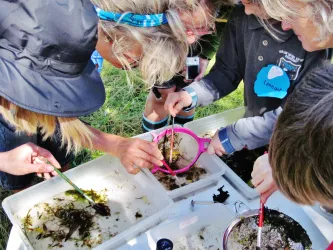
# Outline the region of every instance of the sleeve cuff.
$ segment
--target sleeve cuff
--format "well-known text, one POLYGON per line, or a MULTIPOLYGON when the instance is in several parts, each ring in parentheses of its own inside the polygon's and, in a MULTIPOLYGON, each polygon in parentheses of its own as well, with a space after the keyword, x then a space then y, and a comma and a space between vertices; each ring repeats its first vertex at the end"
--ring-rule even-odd
POLYGON ((190 106, 183 108, 183 111, 188 112, 197 106, 198 98, 196 93, 194 89, 188 86, 186 87, 184 87, 183 90, 190 94, 190 95, 192 98, 192 104, 190 106))
POLYGON ((218 133, 219 139, 222 145, 226 152, 226 153, 230 154, 236 151, 234 147, 232 145, 227 135, 227 129, 225 128, 221 128, 223 129, 220 129, 218 133))

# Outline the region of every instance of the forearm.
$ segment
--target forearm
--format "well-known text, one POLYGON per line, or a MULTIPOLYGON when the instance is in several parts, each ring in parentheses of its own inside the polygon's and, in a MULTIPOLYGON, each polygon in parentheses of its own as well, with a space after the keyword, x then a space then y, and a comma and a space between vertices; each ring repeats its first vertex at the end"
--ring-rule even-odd
POLYGON ((188 86, 184 88, 189 94, 194 93, 195 93, 195 97, 194 99, 192 95, 192 105, 193 107, 202 106, 206 106, 222 98, 236 89, 238 85, 234 85, 228 86, 225 87, 224 91, 221 92, 217 87, 213 81, 204 78, 197 82, 194 82, 188 86))
POLYGON ((6 152, 0 152, 0 171, 3 172, 8 172, 7 169, 9 161, 9 159, 10 151, 6 152))
POLYGON ((190 88, 195 92, 197 99, 192 99, 192 103, 193 102, 195 101, 194 106, 204 106, 208 105, 216 100, 220 97, 219 93, 215 87, 214 85, 207 84, 205 81, 201 80, 198 82, 194 82, 187 87, 183 88, 190 93, 190 91, 188 91, 190 88))
POLYGON ((124 139, 123 137, 103 132, 95 128, 91 127, 90 126, 90 130, 93 132, 94 136, 92 140, 92 145, 93 149, 108 153, 112 155, 116 156, 118 155, 118 151, 117 151, 119 143, 124 139))
POLYGON ((241 119, 234 123, 222 129, 219 133, 221 133, 220 140, 229 145, 222 145, 226 148, 226 146, 233 146, 227 148, 231 148, 228 153, 232 153, 231 151, 236 151, 240 150, 246 146, 248 149, 252 149, 263 146, 268 144, 270 139, 273 132, 274 126, 279 115, 282 111, 281 106, 277 109, 269 112, 266 112, 263 116, 259 116, 246 118, 241 119))
POLYGON ((91 131, 95 134, 92 144, 93 148, 110 154, 120 159, 122 165, 126 168, 129 173, 134 174, 138 173, 140 170, 140 168, 150 168, 154 165, 162 166, 164 164, 160 161, 164 158, 163 157, 156 144, 148 141, 137 138, 126 138, 119 136, 105 133, 94 128, 90 127, 91 131))

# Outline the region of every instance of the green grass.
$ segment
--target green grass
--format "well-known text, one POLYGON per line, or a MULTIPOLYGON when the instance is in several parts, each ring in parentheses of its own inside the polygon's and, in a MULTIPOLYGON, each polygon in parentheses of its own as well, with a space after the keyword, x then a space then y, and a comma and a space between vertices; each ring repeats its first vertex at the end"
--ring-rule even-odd
MULTIPOLYGON (((11 224, 9 220, 3 211, 1 205, 0 214, 0 250, 2 250, 6 249, 6 247, 7 239, 8 239, 11 226, 11 224)), ((2 191, 0 187, 0 201, 2 204, 3 199, 10 195, 11 193, 7 191, 3 190, 2 191)))
MULTIPOLYGON (((126 137, 130 137, 142 133, 141 126, 141 119, 144 108, 146 97, 149 91, 140 80, 135 79, 131 87, 127 82, 125 72, 112 67, 106 62, 102 72, 102 77, 105 85, 107 96, 106 102, 101 109, 90 115, 83 118, 94 127, 106 132, 121 135, 126 137)), ((218 113, 226 110, 235 108, 243 105, 243 84, 238 89, 228 96, 206 107, 197 108, 195 119, 218 113)), ((0 250, 5 249, 11 225, 3 211, 1 206, 0 213, 0 250)), ((102 155, 102 153, 97 151, 92 151, 85 149, 78 154, 72 165, 74 167, 102 155)), ((0 202, 11 193, 0 189, 0 202)))

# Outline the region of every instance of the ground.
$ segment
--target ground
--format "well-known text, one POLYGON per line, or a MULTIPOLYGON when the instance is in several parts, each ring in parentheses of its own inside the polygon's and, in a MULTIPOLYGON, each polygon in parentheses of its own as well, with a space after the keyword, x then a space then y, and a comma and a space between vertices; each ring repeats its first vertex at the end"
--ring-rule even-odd
MULTIPOLYGON (((121 135, 126 137, 130 137, 142 133, 141 126, 141 119, 148 90, 142 82, 136 78, 130 86, 127 81, 126 72, 114 68, 105 62, 102 73, 102 77, 106 88, 107 98, 105 103, 102 108, 89 116, 82 118, 93 126, 105 132, 121 135)), ((226 110, 235 108, 243 105, 243 87, 241 84, 238 89, 228 96, 206 107, 197 109, 195 119, 201 118, 213 114, 219 113, 226 110)), ((0 212, 0 250, 5 249, 11 225, 3 211, 1 205, 0 212)), ((83 150, 75 159, 72 165, 74 167, 97 157, 101 155, 101 152, 87 150, 83 150)), ((11 193, 0 189, 0 202, 11 193)))

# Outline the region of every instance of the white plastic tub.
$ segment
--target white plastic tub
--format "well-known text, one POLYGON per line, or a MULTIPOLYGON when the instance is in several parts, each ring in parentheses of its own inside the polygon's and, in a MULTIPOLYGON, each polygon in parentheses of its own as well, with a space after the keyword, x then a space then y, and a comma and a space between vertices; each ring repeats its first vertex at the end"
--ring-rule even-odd
MULTIPOLYGON (((94 160, 66 172, 66 175, 81 188, 99 190, 106 188, 109 201, 108 205, 111 209, 111 215, 108 219, 98 220, 98 223, 102 231, 115 225, 118 217, 124 221, 118 223, 117 231, 119 234, 105 241, 95 249, 113 249, 123 244, 134 237, 159 223, 167 217, 167 212, 172 206, 173 202, 167 195, 161 186, 150 180, 143 172, 136 175, 131 175, 126 172, 125 168, 121 165, 119 160, 109 155, 106 155, 94 160), (137 210, 143 215, 142 219, 137 219, 134 215, 137 210), (143 195, 147 198, 140 199, 143 195)), ((32 243, 27 237, 22 229, 21 219, 26 215, 28 210, 36 204, 47 201, 69 189, 73 189, 66 182, 59 177, 55 177, 50 180, 41 183, 9 197, 4 200, 2 205, 6 213, 14 226, 19 229, 19 233, 27 249, 34 249, 32 243)), ((77 249, 73 243, 67 241, 62 249, 77 249)), ((39 249, 46 249, 43 244, 39 249)))
MULTIPOLYGON (((236 109, 235 109, 224 112, 214 115, 202 118, 185 124, 184 127, 188 128, 195 132, 198 136, 202 136, 208 133, 213 134, 220 128, 228 125, 234 122, 243 117, 245 111, 245 107, 241 107, 236 109)), ((259 193, 255 189, 250 187, 233 171, 225 164, 223 163, 226 169, 224 176, 241 192, 249 199, 252 199, 259 196, 259 193)), ((219 159, 221 162, 223 161, 219 159)))
POLYGON ((188 128, 195 132, 198 136, 202 136, 206 133, 215 133, 217 129, 228 125, 240 119, 244 116, 245 112, 245 107, 240 107, 235 109, 226 111, 224 112, 209 116, 192 121, 185 124, 184 125, 185 128, 188 128))
POLYGON ((228 225, 235 216, 222 204, 213 204, 179 218, 169 223, 161 224, 155 228, 151 229, 151 235, 155 243, 160 239, 165 238, 170 239, 174 245, 174 250, 188 249, 189 250, 206 250, 208 249, 213 250, 222 249, 222 237, 224 232, 228 225))
MULTIPOLYGON (((203 153, 199 158, 196 163, 200 167, 205 169, 207 173, 199 180, 195 182, 186 185, 170 191, 166 189, 165 190, 170 197, 175 200, 178 200, 185 197, 190 194, 192 194, 199 190, 204 188, 214 183, 216 183, 225 172, 225 164, 215 155, 208 155, 207 153, 203 153)), ((152 141, 153 137, 151 133, 152 132, 148 132, 134 137, 150 141, 152 141)), ((195 147, 195 146, 190 143, 184 143, 185 148, 182 149, 183 152, 193 152, 195 147)), ((144 169, 143 171, 157 184, 163 186, 151 172, 150 170, 144 169)), ((165 129, 171 128, 169 125, 168 127, 154 131, 152 133, 158 134, 165 129)), ((175 125, 176 127, 180 127, 179 125, 175 125)))

